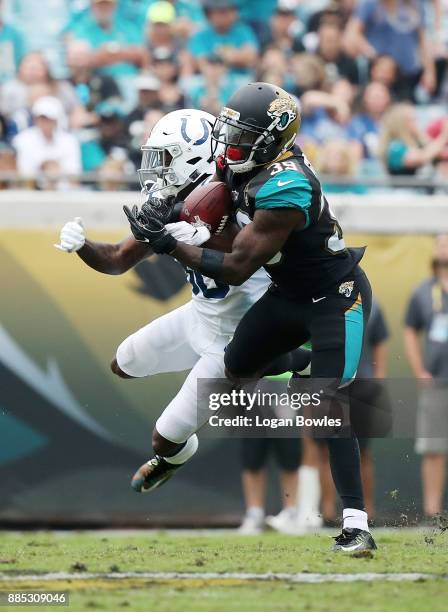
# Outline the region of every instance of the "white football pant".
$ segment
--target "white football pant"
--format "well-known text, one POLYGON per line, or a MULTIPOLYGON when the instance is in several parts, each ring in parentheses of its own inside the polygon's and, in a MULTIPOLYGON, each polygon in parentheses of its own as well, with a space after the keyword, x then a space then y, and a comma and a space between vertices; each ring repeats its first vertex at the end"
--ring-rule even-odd
POLYGON ((224 369, 224 349, 231 339, 230 335, 220 333, 207 326, 195 310, 194 303, 190 302, 168 313, 146 325, 124 340, 117 349, 116 357, 118 365, 123 372, 134 377, 144 377, 162 373, 191 370, 179 392, 165 409, 156 423, 156 428, 160 435, 170 441, 177 443, 183 443, 205 423, 211 415, 207 407, 198 407, 197 396, 197 379, 208 379, 225 378, 224 369))

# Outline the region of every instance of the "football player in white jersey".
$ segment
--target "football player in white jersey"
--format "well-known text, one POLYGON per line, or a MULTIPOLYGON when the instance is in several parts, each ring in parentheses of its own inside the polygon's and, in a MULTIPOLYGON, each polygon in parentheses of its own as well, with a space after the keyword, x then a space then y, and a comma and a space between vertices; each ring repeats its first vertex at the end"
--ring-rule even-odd
MULTIPOLYGON (((200 412, 197 405, 197 379, 224 379, 224 350, 242 316, 265 292, 270 281, 264 270, 258 270, 244 285, 232 287, 205 277, 198 272, 186 269, 187 277, 192 285, 192 298, 190 302, 149 323, 124 340, 119 346, 111 366, 113 372, 122 378, 137 378, 162 373, 190 370, 181 389, 164 410, 155 425, 152 441, 155 456, 141 466, 132 479, 132 487, 139 492, 146 492, 162 484, 183 464, 194 455, 198 447, 196 432, 209 418, 209 411, 200 412)), ((168 114, 155 125, 148 140, 142 148, 143 154, 139 177, 148 205, 158 209, 163 216, 174 209, 174 203, 181 201, 198 185, 208 180, 215 173, 211 157, 211 132, 215 118, 206 112, 195 110, 179 110, 168 114)), ((65 224, 60 233, 60 243, 56 247, 68 253, 75 252, 90 267, 104 274, 122 274, 153 253, 151 249, 131 236, 117 244, 105 244, 87 240, 81 218, 76 219, 65 224)), ((167 228, 176 239, 198 246, 210 240, 210 232, 205 226, 195 227, 183 221, 168 224, 167 228)), ((284 361, 273 366, 272 373, 279 373, 288 368, 284 361)))

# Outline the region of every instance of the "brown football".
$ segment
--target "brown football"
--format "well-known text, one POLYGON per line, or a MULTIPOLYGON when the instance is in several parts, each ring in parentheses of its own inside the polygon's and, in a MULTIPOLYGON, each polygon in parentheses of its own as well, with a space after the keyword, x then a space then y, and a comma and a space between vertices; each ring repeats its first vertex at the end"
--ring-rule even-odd
POLYGON ((230 191, 225 183, 221 182, 212 182, 196 188, 189 194, 185 200, 180 213, 180 219, 193 225, 198 224, 205 224, 210 230, 212 234, 219 234, 223 230, 229 219, 232 209, 232 200, 230 191))

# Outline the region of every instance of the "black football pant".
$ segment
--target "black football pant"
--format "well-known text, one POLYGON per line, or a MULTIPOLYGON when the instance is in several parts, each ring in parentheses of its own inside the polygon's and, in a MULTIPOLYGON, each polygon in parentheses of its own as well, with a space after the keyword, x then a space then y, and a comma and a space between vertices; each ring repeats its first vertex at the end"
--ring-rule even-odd
MULTIPOLYGON (((348 384, 355 375, 360 359, 364 334, 371 308, 371 286, 365 274, 358 266, 351 274, 321 294, 305 300, 293 299, 284 295, 276 286, 271 287, 261 299, 253 305, 241 320, 225 353, 225 364, 229 377, 233 379, 250 378, 262 376, 269 365, 277 358, 310 340, 312 345, 311 360, 311 377, 325 379, 334 388, 348 384)), ((364 509, 360 469, 359 447, 356 436, 332 437, 327 439, 333 478, 344 508, 364 509)))

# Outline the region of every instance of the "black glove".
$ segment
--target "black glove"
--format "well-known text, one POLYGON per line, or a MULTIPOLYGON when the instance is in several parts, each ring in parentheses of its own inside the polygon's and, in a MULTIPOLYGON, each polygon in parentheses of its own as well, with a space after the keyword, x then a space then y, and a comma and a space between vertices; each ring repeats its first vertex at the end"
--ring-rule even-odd
POLYGON ((165 226, 159 219, 149 216, 142 211, 138 211, 138 206, 133 206, 132 211, 125 205, 123 209, 127 217, 130 224, 132 233, 137 241, 148 243, 155 253, 161 254, 164 253, 170 253, 177 247, 177 241, 166 230, 165 226))
POLYGON ((147 217, 155 218, 161 221, 164 225, 173 221, 172 220, 173 208, 175 204, 175 197, 170 197, 163 199, 152 196, 149 196, 141 208, 142 213, 147 217))

